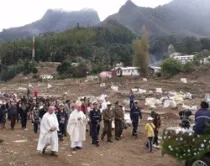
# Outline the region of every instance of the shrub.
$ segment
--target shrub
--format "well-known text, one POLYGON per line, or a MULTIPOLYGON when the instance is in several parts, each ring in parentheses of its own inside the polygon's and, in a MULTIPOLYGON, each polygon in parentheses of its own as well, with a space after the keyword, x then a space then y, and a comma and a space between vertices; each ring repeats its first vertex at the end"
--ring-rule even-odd
POLYGON ((62 62, 57 68, 57 71, 59 75, 68 75, 70 72, 72 68, 72 66, 70 62, 66 61, 62 62))
POLYGON ((169 58, 165 60, 161 65, 161 71, 163 76, 169 77, 173 76, 177 74, 183 70, 183 66, 179 61, 172 58, 169 58))
POLYGON ((188 62, 184 65, 183 66, 183 71, 186 72, 190 72, 194 71, 194 66, 192 62, 188 62))
POLYGON ((33 68, 32 71, 33 74, 37 74, 38 73, 38 69, 37 68, 33 68))

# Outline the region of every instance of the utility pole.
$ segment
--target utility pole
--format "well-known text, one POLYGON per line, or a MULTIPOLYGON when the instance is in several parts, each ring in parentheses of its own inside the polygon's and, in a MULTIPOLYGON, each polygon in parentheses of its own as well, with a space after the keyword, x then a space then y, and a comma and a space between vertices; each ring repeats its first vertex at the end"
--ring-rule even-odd
POLYGON ((32 52, 32 59, 34 62, 35 58, 35 37, 33 35, 33 39, 32 52))

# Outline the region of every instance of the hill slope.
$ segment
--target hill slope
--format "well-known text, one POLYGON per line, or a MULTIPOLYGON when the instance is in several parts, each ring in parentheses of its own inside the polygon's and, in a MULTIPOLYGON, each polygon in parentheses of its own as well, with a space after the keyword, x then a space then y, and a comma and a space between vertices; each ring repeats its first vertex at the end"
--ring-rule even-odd
MULTIPOLYGON (((131 45, 132 41, 135 37, 133 33, 115 21, 111 21, 104 25, 100 27, 80 28, 79 27, 67 30, 63 32, 59 33, 49 33, 45 35, 41 36, 37 36, 35 42, 35 60, 38 62, 47 62, 45 61, 54 62, 62 62, 66 60, 71 62, 82 63, 87 66, 90 70, 90 72, 97 73, 104 70, 109 70, 115 63, 122 62, 126 65, 131 65, 132 61, 132 54, 133 54, 131 45)), ((11 42, 5 43, 0 45, 0 57, 1 61, 0 72, 0 80, 1 78, 1 70, 8 71, 6 67, 9 66, 20 66, 21 64, 20 70, 22 70, 22 65, 21 61, 31 60, 32 41, 31 38, 22 40, 18 40, 11 42)), ((15 72, 18 69, 13 68, 15 72)))
POLYGON ((175 0, 168 4, 153 9, 151 8, 139 7, 130 0, 128 0, 120 9, 118 13, 115 14, 108 17, 104 22, 106 22, 109 20, 116 20, 121 24, 125 26, 137 34, 140 34, 142 25, 145 24, 148 30, 150 36, 157 35, 159 36, 164 35, 197 36, 198 37, 206 36, 210 36, 210 29, 208 28, 210 25, 210 5, 209 0, 175 0))
POLYGON ((99 17, 96 11, 90 9, 78 11, 69 12, 58 10, 53 10, 49 9, 41 19, 37 21, 27 25, 20 27, 7 29, 3 30, 0 34, 0 41, 9 41, 17 39, 23 38, 34 35, 42 34, 48 32, 56 32, 56 31, 60 32, 70 28, 76 27, 78 22, 80 24, 79 25, 84 27, 91 26, 98 24, 100 21, 99 17))

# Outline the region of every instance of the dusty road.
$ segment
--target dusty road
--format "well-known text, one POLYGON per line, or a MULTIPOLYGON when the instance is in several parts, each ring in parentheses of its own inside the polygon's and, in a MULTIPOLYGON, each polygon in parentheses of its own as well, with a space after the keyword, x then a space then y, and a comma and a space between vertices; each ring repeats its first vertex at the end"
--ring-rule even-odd
POLYGON ((17 125, 15 130, 13 131, 9 129, 3 130, 0 131, 0 137, 4 139, 4 143, 0 145, 0 165, 4 166, 64 166, 125 166, 139 165, 140 166, 179 166, 184 165, 177 162, 173 159, 168 156, 161 156, 160 150, 155 149, 153 153, 148 153, 144 145, 146 137, 143 128, 141 124, 139 138, 135 139, 130 136, 131 128, 123 131, 124 138, 120 141, 115 141, 112 143, 100 142, 100 147, 97 148, 90 144, 90 138, 87 133, 87 140, 84 144, 84 148, 81 150, 76 152, 76 154, 72 154, 72 152, 69 146, 69 139, 65 137, 65 140, 59 144, 59 157, 44 156, 38 153, 36 149, 38 139, 38 135, 34 134, 31 128, 31 126, 30 120, 28 124, 29 129, 26 131, 21 130, 19 124, 17 125), (27 142, 18 143, 12 142, 18 140, 27 140, 27 142))

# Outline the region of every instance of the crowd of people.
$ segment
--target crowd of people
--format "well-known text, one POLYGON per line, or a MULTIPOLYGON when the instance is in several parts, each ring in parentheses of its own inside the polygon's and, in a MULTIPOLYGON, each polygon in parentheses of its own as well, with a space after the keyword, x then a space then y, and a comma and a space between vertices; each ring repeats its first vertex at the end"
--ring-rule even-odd
MULTIPOLYGON (((45 99, 36 95, 34 97, 24 96, 19 99, 18 101, 17 96, 9 96, 10 100, 0 100, 0 124, 1 129, 5 129, 5 125, 8 119, 9 120, 11 129, 14 130, 17 122, 20 122, 23 130, 27 130, 28 121, 30 120, 33 125, 33 130, 35 134, 39 133, 39 138, 37 150, 45 154, 47 146, 50 146, 52 156, 57 156, 59 141, 63 141, 64 137, 70 134, 71 149, 75 151, 83 148, 83 143, 86 139, 87 132, 89 131, 89 134, 92 139, 92 144, 98 147, 99 145, 99 140, 104 141, 105 135, 107 138, 107 142, 113 143, 113 137, 112 133, 114 124, 114 137, 117 141, 121 140, 123 131, 126 127, 124 119, 125 110, 123 109, 123 105, 117 101, 113 104, 107 100, 106 96, 103 102, 99 103, 97 100, 92 102, 86 97, 82 98, 79 102, 67 100, 63 103, 51 98, 45 99), (103 128, 100 126, 103 122, 103 128), (102 132, 101 136, 98 135, 102 132)), ((159 146, 158 133, 161 123, 160 116, 153 110, 147 120, 148 122, 145 127, 148 137, 146 145, 149 152, 152 152, 153 143, 157 147, 159 146)), ((138 102, 132 93, 130 99, 130 118, 132 122, 132 136, 137 138, 138 134, 139 119, 142 119, 141 109, 138 104, 138 102)))

